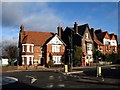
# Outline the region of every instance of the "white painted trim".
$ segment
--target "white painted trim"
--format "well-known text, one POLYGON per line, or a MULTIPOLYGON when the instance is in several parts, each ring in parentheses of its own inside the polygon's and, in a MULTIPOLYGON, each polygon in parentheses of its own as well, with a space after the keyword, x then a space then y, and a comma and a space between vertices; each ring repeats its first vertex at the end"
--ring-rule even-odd
POLYGON ((28 58, 27 59, 27 65, 29 65, 29 61, 31 56, 32 63, 33 65, 33 61, 34 55, 22 55, 22 65, 24 65, 24 57, 28 58))
POLYGON ((26 45, 27 47, 27 52, 30 52, 30 45, 26 45))
POLYGON ((59 44, 66 46, 66 45, 60 38, 57 34, 45 45, 52 44, 54 44, 59 45, 57 44, 61 45, 59 44), (54 43, 51 41, 55 39, 56 38, 61 42, 57 43, 54 43))
POLYGON ((22 65, 24 65, 24 57, 22 57, 22 65))
POLYGON ((117 46, 117 41, 115 40, 111 40, 110 44, 112 45, 110 46, 117 46))
POLYGON ((34 47, 33 45, 31 51, 32 49, 32 54, 34 51, 34 47))
POLYGON ((22 57, 34 57, 34 55, 22 55, 22 57))
POLYGON ((104 38, 103 40, 103 44, 106 45, 105 41, 106 43, 106 41, 110 43, 112 41, 109 39, 104 38))
POLYGON ((52 45, 52 52, 60 52, 61 45, 52 45), (58 47, 58 48, 57 49, 57 47, 58 47))
POLYGON ((21 51, 26 52, 30 52, 30 46, 32 46, 32 52, 31 50, 32 54, 34 51, 33 50, 34 44, 22 44, 23 48, 23 50, 21 51), (27 50, 27 51, 24 50, 24 46, 26 46, 27 50))
POLYGON ((22 45, 22 52, 25 52, 24 47, 24 45, 22 45))
POLYGON ((25 43, 27 44, 21 44, 24 45, 29 45, 34 46, 34 44, 29 44, 25 43))
POLYGON ((54 56, 53 55, 53 61, 56 61, 57 61, 58 58, 59 58, 59 59, 61 62, 59 63, 56 62, 53 64, 61 64, 63 62, 61 60, 60 60, 62 57, 60 54, 59 56, 54 56), (55 59, 55 57, 57 58, 56 60, 54 60, 55 59))

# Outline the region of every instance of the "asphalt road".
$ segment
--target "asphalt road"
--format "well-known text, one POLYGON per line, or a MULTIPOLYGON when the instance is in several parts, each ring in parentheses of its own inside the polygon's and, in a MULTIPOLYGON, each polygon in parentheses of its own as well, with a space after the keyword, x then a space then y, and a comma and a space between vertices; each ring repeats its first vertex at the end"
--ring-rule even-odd
MULTIPOLYGON (((118 66, 111 66, 101 67, 101 73, 102 77, 106 78, 119 79, 120 79, 120 65, 116 65, 118 66)), ((84 68, 78 69, 74 69, 74 71, 81 71, 82 70, 84 74, 81 75, 90 76, 96 77, 97 75, 97 71, 96 67, 94 68, 84 68)), ((79 74, 78 73, 78 75, 79 75, 79 74)))
MULTIPOLYGON (((4 80, 3 83, 2 90, 15 89, 39 89, 43 88, 41 89, 50 88, 118 88, 118 86, 110 85, 104 85, 89 83, 85 83, 76 81, 74 78, 69 78, 60 73, 55 72, 41 71, 22 71, 18 72, 5 72, 1 75, 4 77, 12 77, 18 79, 18 81, 13 83, 8 84, 4 84, 4 80)), ((91 70, 90 71, 91 73, 91 70)))

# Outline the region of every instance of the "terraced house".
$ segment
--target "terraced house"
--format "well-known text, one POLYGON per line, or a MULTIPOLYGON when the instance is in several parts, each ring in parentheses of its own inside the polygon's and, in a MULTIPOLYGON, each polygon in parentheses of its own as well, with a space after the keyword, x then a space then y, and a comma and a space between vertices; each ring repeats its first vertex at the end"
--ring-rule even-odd
POLYGON ((75 22, 74 27, 65 27, 67 28, 63 31, 61 29, 62 34, 63 32, 62 36, 63 41, 66 43, 67 47, 68 50, 71 46, 71 44, 73 44, 72 49, 74 46, 78 46, 82 47, 82 52, 83 50, 82 54, 83 52, 82 61, 82 65, 85 66, 87 65, 85 64, 89 64, 93 62, 93 51, 92 53, 93 47, 93 42, 89 29, 90 31, 89 26, 90 25, 86 24, 78 26, 77 22, 75 22), (70 39, 71 38, 73 39, 70 39), (71 41, 73 42, 70 42, 71 41))
POLYGON ((117 35, 113 34, 109 34, 106 30, 106 32, 102 32, 102 30, 100 29, 98 30, 96 30, 95 33, 98 39, 103 45, 102 49, 101 47, 100 50, 103 54, 105 54, 117 53, 117 35))
POLYGON ((46 32, 38 32, 26 30, 25 32, 24 27, 22 24, 20 28, 19 39, 19 64, 22 65, 47 65, 49 61, 49 60, 53 60, 54 62, 54 64, 58 65, 64 63, 63 58, 64 58, 65 48, 66 45, 65 44, 59 37, 56 33, 46 32))
POLYGON ((102 54, 106 55, 105 54, 117 53, 117 35, 113 34, 109 34, 106 30, 106 32, 102 32, 102 30, 101 29, 97 30, 94 30, 94 28, 89 28, 89 25, 87 24, 82 25, 78 25, 76 21, 74 24, 74 27, 66 27, 66 28, 64 31, 61 27, 61 30, 59 32, 62 34, 60 35, 62 39, 66 44, 67 45, 66 50, 67 50, 74 47, 74 46, 78 46, 82 47, 82 54, 83 52, 82 61, 82 66, 90 65, 91 62, 92 64, 94 60, 93 57, 93 51, 96 49, 102 52, 102 54), (70 45, 73 44, 72 46, 70 45))

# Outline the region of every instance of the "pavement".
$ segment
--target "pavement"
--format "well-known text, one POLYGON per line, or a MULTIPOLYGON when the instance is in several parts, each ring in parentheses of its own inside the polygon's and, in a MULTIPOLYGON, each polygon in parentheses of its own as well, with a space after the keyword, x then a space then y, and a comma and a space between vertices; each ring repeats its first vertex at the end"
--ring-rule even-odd
MULTIPOLYGON (((64 68, 56 68, 58 69, 52 68, 45 68, 41 69, 33 70, 35 71, 49 71, 61 73, 66 76, 67 76, 67 78, 71 79, 75 78, 73 79, 78 82, 91 83, 98 84, 115 85, 120 86, 120 80, 118 79, 106 78, 102 77, 98 77, 88 76, 84 75, 84 73, 81 69, 81 71, 77 71, 73 70, 72 72, 68 72, 66 73, 64 72, 64 68), (79 76, 77 75, 75 74, 79 74, 79 76)), ((24 71, 22 70, 17 70, 13 71, 5 71, 8 72, 15 72, 24 71)), ((33 71, 31 70, 24 70, 27 71, 33 71)), ((78 69, 82 68, 84 67, 80 67, 78 69)), ((84 68, 88 68, 90 67, 86 67, 84 68)), ((74 68, 77 69, 77 68, 78 67, 74 68)), ((111 65, 114 66, 116 65, 111 65)), ((4 77, 3 80, 4 82, 4 77)))

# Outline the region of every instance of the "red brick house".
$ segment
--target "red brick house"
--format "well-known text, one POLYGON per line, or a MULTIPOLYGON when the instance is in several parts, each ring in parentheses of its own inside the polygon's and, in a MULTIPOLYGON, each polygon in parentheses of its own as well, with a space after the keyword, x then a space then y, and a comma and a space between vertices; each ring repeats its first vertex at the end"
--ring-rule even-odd
POLYGON ((93 45, 94 43, 93 48, 93 50, 96 49, 102 52, 103 50, 103 45, 98 39, 95 33, 94 28, 91 28, 90 33, 93 40, 93 45))
POLYGON ((113 34, 110 34, 111 42, 110 41, 111 49, 111 53, 117 53, 117 34, 116 36, 113 32, 113 34))
POLYGON ((22 65, 47 65, 49 60, 51 60, 51 58, 54 62, 54 64, 59 64, 59 65, 63 63, 65 62, 61 60, 65 59, 64 58, 65 48, 65 43, 61 40, 57 34, 49 32, 43 32, 27 31, 29 30, 25 31, 24 28, 24 27, 22 24, 20 28, 19 39, 19 64, 22 65))
POLYGON ((92 53, 93 46, 93 42, 89 29, 90 31, 89 26, 90 25, 86 24, 78 26, 77 22, 75 22, 74 27, 65 27, 67 28, 63 31, 60 32, 64 33, 62 35, 62 40, 66 43, 67 47, 65 48, 70 49, 71 48, 71 44, 74 44, 73 45, 72 49, 74 46, 78 46, 82 47, 82 52, 83 50, 82 54, 83 52, 82 61, 82 65, 84 66, 88 65, 93 62, 93 51, 92 53), (72 43, 71 42, 72 40, 72 43))
POLYGON ((103 49, 101 50, 103 54, 109 54, 113 52, 117 53, 117 42, 116 35, 112 34, 110 34, 106 31, 107 32, 102 32, 102 30, 100 29, 98 30, 96 30, 95 33, 98 39, 103 45, 103 49))

